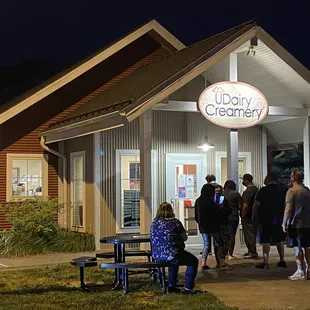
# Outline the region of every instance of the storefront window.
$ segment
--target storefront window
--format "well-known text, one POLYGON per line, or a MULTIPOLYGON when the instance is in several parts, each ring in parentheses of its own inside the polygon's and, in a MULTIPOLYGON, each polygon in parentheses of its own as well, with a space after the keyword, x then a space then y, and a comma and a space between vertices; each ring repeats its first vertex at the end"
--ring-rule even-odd
POLYGON ((122 215, 121 213, 122 221, 122 228, 138 228, 140 225, 140 156, 125 155, 121 155, 121 205, 122 215))
POLYGON ((84 204, 85 198, 85 152, 77 152, 75 153, 71 153, 71 185, 72 207, 72 227, 84 227, 84 216, 85 218, 84 212, 85 202, 84 204))
POLYGON ((47 195, 47 178, 48 172, 47 163, 42 154, 7 154, 7 195, 6 200, 9 201, 12 199, 17 199, 30 197, 47 195))
POLYGON ((43 178, 42 169, 42 159, 12 159, 12 197, 38 196, 42 196, 42 176, 43 178))

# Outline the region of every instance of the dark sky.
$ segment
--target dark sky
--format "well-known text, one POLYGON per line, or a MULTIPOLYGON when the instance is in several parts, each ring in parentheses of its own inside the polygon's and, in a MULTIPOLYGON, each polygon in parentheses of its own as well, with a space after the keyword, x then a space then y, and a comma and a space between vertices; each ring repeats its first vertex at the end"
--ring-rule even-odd
POLYGON ((284 1, 259 1, 239 1, 175 0, 150 0, 146 1, 132 0, 116 0, 112 1, 104 0, 2 0, 0 6, 0 33, 1 37, 0 60, 0 65, 6 65, 18 63, 22 58, 40 58, 52 61, 62 66, 72 63, 93 52, 149 20, 155 18, 165 27, 187 45, 248 20, 256 18, 259 24, 300 61, 310 69, 310 29, 309 24, 310 16, 307 1, 287 1, 291 6, 283 6, 284 1))

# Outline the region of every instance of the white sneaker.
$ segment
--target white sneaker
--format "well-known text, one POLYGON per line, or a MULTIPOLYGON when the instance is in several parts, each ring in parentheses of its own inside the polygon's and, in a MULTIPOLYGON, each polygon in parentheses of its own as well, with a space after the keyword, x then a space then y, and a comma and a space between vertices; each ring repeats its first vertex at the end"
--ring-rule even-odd
POLYGON ((302 271, 297 270, 294 274, 288 277, 288 279, 293 281, 300 280, 307 280, 307 278, 304 272, 302 271))

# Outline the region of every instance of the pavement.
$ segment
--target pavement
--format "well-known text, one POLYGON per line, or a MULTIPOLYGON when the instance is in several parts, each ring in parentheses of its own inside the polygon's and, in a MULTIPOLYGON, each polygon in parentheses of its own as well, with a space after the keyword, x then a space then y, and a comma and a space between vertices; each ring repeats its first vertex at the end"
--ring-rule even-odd
MULTIPOLYGON (((199 271, 196 282, 200 289, 211 292, 228 306, 244 309, 310 309, 310 281, 291 281, 286 278, 294 273, 296 268, 292 249, 286 249, 286 260, 288 264, 288 268, 280 268, 276 266, 278 259, 275 247, 272 247, 270 258, 270 264, 271 268, 267 270, 256 269, 253 265, 261 260, 245 260, 241 258, 233 261, 228 262, 233 266, 233 271, 218 271, 215 267, 215 260, 213 255, 208 258, 208 265, 212 268, 207 271, 199 271)), ((63 263, 67 263, 73 258, 81 256, 93 256, 98 252, 85 252, 81 253, 59 253, 29 256, 23 257, 0 258, 0 270, 32 268, 42 266, 63 263)), ((189 248, 191 252, 199 256, 200 248, 189 248)), ((185 272, 183 267, 180 272, 185 272)), ((242 253, 246 249, 240 249, 242 253)))

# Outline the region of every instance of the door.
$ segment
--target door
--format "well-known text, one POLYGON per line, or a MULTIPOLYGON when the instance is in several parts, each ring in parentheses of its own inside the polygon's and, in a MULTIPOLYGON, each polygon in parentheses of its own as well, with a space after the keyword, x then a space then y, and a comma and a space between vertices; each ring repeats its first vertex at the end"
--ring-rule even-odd
MULTIPOLYGON (((251 153, 249 152, 239 152, 238 165, 238 177, 239 175, 238 189, 241 195, 245 189, 245 188, 242 184, 242 178, 245 173, 251 173, 251 153)), ((216 163, 217 161, 216 168, 217 172, 216 175, 217 183, 221 184, 223 186, 227 179, 227 156, 226 152, 217 152, 216 157, 216 163)))
POLYGON ((188 234, 188 240, 186 241, 186 245, 197 245, 202 243, 202 239, 198 229, 198 226, 195 220, 195 216, 194 207, 195 201, 200 194, 201 187, 203 186, 206 172, 206 154, 166 154, 166 200, 172 204, 176 216, 183 224, 188 234))

